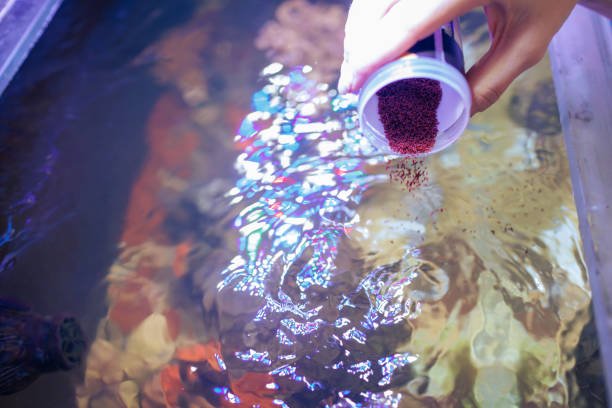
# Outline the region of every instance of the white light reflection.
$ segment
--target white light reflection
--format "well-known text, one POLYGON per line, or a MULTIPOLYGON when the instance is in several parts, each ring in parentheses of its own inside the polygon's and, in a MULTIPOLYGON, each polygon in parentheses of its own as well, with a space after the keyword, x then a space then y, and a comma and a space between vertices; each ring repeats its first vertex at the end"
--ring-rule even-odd
POLYGON ((407 353, 400 354, 395 354, 391 356, 379 359, 378 363, 382 368, 383 377, 378 383, 378 385, 383 386, 390 384, 394 373, 398 369, 407 366, 413 363, 418 360, 418 356, 407 353))
POLYGON ((355 374, 362 380, 367 382, 369 381, 369 377, 373 374, 372 365, 370 361, 367 361, 359 363, 353 365, 348 368, 347 372, 351 374, 355 374))
POLYGON ((263 76, 267 76, 276 74, 280 72, 283 68, 282 64, 277 62, 273 62, 264 68, 261 73, 263 76))
POLYGON ((235 352, 235 357, 243 361, 249 361, 258 362, 267 366, 271 365, 271 361, 269 358, 269 353, 266 351, 262 352, 258 352, 250 348, 247 352, 235 352))

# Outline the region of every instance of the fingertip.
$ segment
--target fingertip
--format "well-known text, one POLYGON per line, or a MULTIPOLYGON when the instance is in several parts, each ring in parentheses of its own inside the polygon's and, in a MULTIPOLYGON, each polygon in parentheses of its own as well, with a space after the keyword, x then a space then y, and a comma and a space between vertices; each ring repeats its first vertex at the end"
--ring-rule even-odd
POLYGON ((489 106, 483 105, 482 100, 477 97, 475 97, 473 91, 472 92, 472 102, 470 110, 470 117, 473 117, 486 110, 489 106))
POLYGON ((484 110, 478 107, 475 107, 473 104, 470 113, 470 117, 472 118, 474 117, 483 111, 484 110))
POLYGON ((352 91, 351 90, 350 80, 347 79, 346 76, 342 77, 342 75, 338 83, 338 92, 343 95, 348 93, 352 91))
POLYGON ((490 57, 494 54, 490 51, 468 71, 466 77, 471 90, 472 98, 472 103, 470 115, 472 117, 486 110, 498 100, 506 87, 508 79, 502 78, 503 72, 499 67, 497 61, 490 57))
POLYGON ((365 72, 362 70, 357 69, 357 70, 352 67, 343 64, 343 65, 338 83, 338 90, 341 94, 352 93, 358 93, 361 88, 365 82, 370 72, 365 72))
POLYGON ((347 87, 344 81, 343 80, 342 76, 341 76, 338 82, 337 89, 340 94, 346 94, 347 92, 347 87))
POLYGON ((485 111, 498 101, 507 87, 506 82, 511 81, 511 79, 507 80, 509 81, 496 83, 476 83, 472 89, 473 94, 472 115, 473 116, 478 113, 485 111))
POLYGON ((364 83, 364 79, 362 75, 357 74, 354 78, 352 83, 351 86, 351 92, 357 93, 358 92, 359 92, 364 83))
POLYGON ((358 93, 361 89, 367 80, 373 72, 372 70, 358 70, 354 72, 350 87, 352 93, 358 93))
POLYGON ((338 81, 338 90, 340 94, 347 94, 350 90, 350 85, 352 81, 352 72, 347 63, 343 62, 341 67, 339 80, 338 81))

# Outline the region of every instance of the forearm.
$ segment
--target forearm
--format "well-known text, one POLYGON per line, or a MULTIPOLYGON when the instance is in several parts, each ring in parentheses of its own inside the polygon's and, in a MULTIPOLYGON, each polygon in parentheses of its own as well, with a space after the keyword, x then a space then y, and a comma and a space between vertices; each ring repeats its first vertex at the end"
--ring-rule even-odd
POLYGON ((609 18, 612 18, 612 0, 582 0, 578 3, 609 18))

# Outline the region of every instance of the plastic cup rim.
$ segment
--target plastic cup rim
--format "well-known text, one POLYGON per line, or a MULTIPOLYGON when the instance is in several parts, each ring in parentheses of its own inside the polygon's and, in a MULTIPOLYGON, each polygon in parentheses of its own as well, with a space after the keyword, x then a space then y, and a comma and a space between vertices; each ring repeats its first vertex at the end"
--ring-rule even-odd
POLYGON ((360 92, 358 104, 358 113, 360 125, 363 132, 378 149, 389 155, 417 157, 422 157, 431 155, 447 148, 459 138, 467 126, 470 118, 470 112, 472 100, 470 88, 463 74, 453 66, 449 64, 431 57, 410 55, 387 64, 374 73, 366 82, 360 92), (365 108, 372 97, 381 89, 388 84, 404 79, 426 78, 445 83, 461 97, 464 105, 464 109, 460 116, 451 127, 453 133, 447 134, 448 141, 440 145, 436 145, 430 151, 415 155, 404 155, 393 151, 389 146, 385 136, 373 127, 368 125, 369 122, 364 120, 365 108))

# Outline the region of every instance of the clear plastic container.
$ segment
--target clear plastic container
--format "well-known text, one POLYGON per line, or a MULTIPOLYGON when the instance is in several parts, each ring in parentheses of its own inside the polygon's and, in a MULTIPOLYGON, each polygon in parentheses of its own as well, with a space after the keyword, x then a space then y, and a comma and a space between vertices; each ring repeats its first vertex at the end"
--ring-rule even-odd
POLYGON ((379 118, 377 92, 389 84, 401 80, 415 78, 426 78, 438 81, 442 89, 442 97, 437 113, 439 131, 433 148, 424 153, 412 155, 414 157, 426 156, 440 151, 448 147, 459 138, 466 128, 470 118, 471 102, 471 92, 464 75, 464 62, 460 35, 457 22, 452 22, 442 27, 431 36, 420 41, 405 55, 383 66, 366 81, 359 95, 358 110, 360 125, 363 132, 373 145, 386 154, 401 155, 390 148, 381 122, 379 118))

